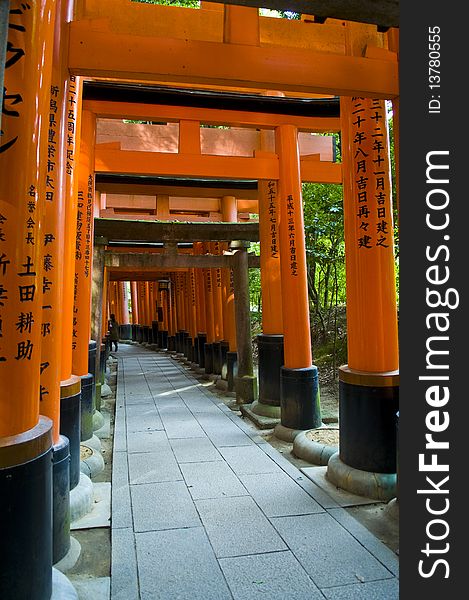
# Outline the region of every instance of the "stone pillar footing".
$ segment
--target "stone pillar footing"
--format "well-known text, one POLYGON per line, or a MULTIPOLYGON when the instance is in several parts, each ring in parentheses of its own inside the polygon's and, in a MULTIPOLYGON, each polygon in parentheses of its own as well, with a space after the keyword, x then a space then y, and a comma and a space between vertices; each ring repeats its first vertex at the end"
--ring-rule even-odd
POLYGON ((269 404, 265 404, 259 400, 254 402, 251 406, 251 411, 257 415, 274 419, 280 419, 281 413, 280 406, 271 405, 269 404))
POLYGON ((354 468, 344 463, 339 457, 339 453, 335 453, 330 457, 327 467, 326 474, 326 478, 337 487, 345 490, 356 495, 384 502, 388 502, 396 496, 397 481, 397 477, 395 473, 381 473, 365 471, 354 468))
POLYGON ((292 443, 298 434, 302 433, 305 430, 300 430, 286 427, 280 423, 275 426, 274 431, 275 437, 283 441, 290 442, 292 443))
POLYGON ((77 521, 92 510, 93 498, 93 485, 90 478, 80 472, 80 479, 78 484, 70 493, 70 519, 71 523, 77 521))
POLYGON ((95 410, 92 416, 93 430, 93 432, 98 430, 102 428, 104 424, 104 418, 102 414, 99 410, 95 410))
POLYGON ((234 382, 236 394, 236 404, 250 404, 256 400, 257 400, 257 377, 249 375, 246 375, 241 377, 237 376, 234 378, 234 382))
POLYGON ((50 596, 49 600, 79 600, 78 594, 72 583, 70 581, 62 572, 55 568, 52 568, 52 593, 50 596))
POLYGON ((65 573, 74 568, 77 563, 81 553, 81 546, 76 537, 70 536, 70 547, 67 553, 60 561, 57 562, 52 566, 63 573, 65 573))

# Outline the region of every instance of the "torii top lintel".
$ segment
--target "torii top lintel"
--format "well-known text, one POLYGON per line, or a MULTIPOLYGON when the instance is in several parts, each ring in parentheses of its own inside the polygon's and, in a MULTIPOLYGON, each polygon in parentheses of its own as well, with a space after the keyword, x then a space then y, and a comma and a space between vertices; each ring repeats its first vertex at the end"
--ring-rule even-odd
POLYGON ((223 12, 212 10, 200 10, 113 0, 86 0, 82 11, 69 27, 69 67, 71 74, 95 78, 110 78, 116 80, 179 83, 317 94, 358 96, 391 99, 398 96, 398 68, 397 53, 386 48, 386 40, 373 24, 333 22, 323 24, 259 17, 256 10, 245 7, 232 7, 244 12, 240 14, 230 8, 236 27, 227 28, 223 12), (352 45, 344 41, 345 29, 353 35, 352 45), (254 32, 246 37, 245 31, 254 32))

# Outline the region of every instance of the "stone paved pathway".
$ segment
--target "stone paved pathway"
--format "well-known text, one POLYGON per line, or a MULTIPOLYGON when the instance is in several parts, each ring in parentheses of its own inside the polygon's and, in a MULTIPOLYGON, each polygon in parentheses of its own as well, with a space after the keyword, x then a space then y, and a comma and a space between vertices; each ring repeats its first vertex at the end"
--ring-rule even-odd
POLYGON ((169 355, 121 343, 119 357, 112 481, 112 541, 111 600, 255 600, 393 600, 398 598, 398 558, 392 552, 244 422, 169 355))

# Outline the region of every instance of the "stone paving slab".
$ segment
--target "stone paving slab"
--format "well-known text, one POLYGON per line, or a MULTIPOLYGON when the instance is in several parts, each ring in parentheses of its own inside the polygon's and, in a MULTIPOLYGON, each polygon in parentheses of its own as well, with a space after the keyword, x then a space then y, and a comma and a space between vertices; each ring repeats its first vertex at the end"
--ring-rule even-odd
POLYGON ((399 600, 399 591, 398 580, 392 579, 373 582, 361 583, 323 590, 323 592, 327 600, 399 600))
POLYGON ((241 481, 266 516, 271 517, 299 515, 311 514, 325 511, 309 494, 308 494, 287 475, 279 470, 279 472, 274 473, 247 475, 240 476, 241 481))
POLYGON ((111 548, 111 596, 112 600, 140 600, 137 570, 137 565, 134 530, 130 527, 125 529, 117 529, 112 531, 111 548))
POLYGON ((160 449, 158 452, 138 453, 129 454, 129 474, 130 484, 154 483, 158 482, 179 481, 183 479, 180 469, 171 448, 169 446, 167 450, 160 449))
POLYGON ((127 432, 128 453, 132 453, 153 452, 161 449, 164 450, 170 448, 166 433, 165 431, 148 431, 144 432, 127 432))
POLYGON ((139 566, 139 573, 141 600, 231 600, 232 597, 202 526, 195 528, 142 533, 136 534, 137 552, 137 558, 139 566))
POLYGON ((265 454, 258 446, 253 445, 251 446, 229 447, 224 447, 220 448, 220 453, 237 475, 261 474, 281 472, 279 466, 265 454))
POLYGON ((180 467, 192 498, 195 500, 248 495, 248 492, 227 464, 223 461, 216 461, 212 462, 206 462, 181 464, 180 467))
POLYGON ((174 453, 179 464, 185 463, 202 462, 210 462, 219 460, 223 460, 221 455, 219 452, 207 437, 202 438, 191 438, 171 439, 170 442, 174 453))
POLYGON ((227 557, 269 552, 288 549, 286 545, 261 511, 251 498, 247 496, 240 497, 199 500, 195 502, 201 519, 213 548, 217 557, 227 557))
POLYGON ((337 509, 329 509, 328 513, 344 527, 369 551, 388 569, 397 577, 399 573, 399 561, 397 556, 391 549, 386 546, 378 539, 365 527, 354 518, 342 507, 337 509))
POLYGON ((143 404, 129 405, 126 410, 127 430, 129 432, 139 432, 151 430, 164 430, 163 424, 156 408, 153 404, 148 404, 143 404))
POLYGON ((291 550, 319 588, 324 588, 381 579, 391 578, 393 575, 347 531, 328 514, 321 513, 312 515, 273 518, 272 522, 291 550))
POLYGON ((290 551, 261 554, 232 558, 226 558, 220 559, 220 564, 227 581, 232 591, 235 600, 250 600, 260 598, 271 600, 324 600, 324 597, 290 551))
POLYGON ((175 482, 170 482, 136 485, 131 485, 131 498, 135 532, 170 529, 200 526, 200 520, 186 485, 182 480, 175 482))

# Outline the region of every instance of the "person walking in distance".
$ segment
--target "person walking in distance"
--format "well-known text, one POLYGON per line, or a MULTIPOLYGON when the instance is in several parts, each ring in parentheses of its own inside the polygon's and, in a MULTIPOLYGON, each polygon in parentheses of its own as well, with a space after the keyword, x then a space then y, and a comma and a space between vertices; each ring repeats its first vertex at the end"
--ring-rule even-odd
POLYGON ((113 344, 115 344, 115 351, 119 350, 118 349, 119 331, 119 325, 115 318, 115 314, 111 314, 108 324, 108 328, 110 336, 111 350, 112 351, 113 344))

